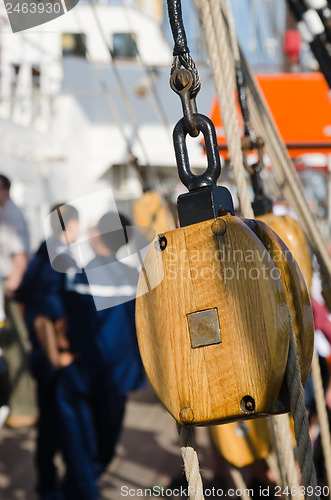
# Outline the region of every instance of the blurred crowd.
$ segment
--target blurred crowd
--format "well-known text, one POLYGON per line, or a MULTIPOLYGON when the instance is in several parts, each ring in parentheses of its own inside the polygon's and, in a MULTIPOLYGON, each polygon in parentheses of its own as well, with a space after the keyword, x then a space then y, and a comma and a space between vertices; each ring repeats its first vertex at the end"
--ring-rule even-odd
MULTIPOLYGON (((0 376, 0 426, 4 421, 13 427, 36 424, 38 433, 36 447, 37 493, 40 500, 97 500, 100 496, 98 480, 114 456, 121 431, 128 393, 144 386, 145 379, 136 339, 134 310, 136 289, 139 275, 135 265, 128 266, 116 257, 129 242, 129 219, 122 214, 107 212, 89 231, 88 243, 92 258, 83 267, 77 263, 75 244, 80 234, 79 214, 75 206, 61 202, 52 208, 49 218, 52 235, 41 243, 37 251, 31 255, 28 229, 23 213, 10 198, 10 179, 0 174, 0 274, 1 278, 0 325, 0 376), (27 397, 31 390, 30 374, 35 381, 38 416, 34 411, 27 397), (65 477, 59 477, 54 458, 60 450, 65 466, 65 477), (27 331, 29 345, 25 352, 17 348, 27 331), (8 365, 9 371, 9 394, 4 382, 8 365)), ((215 480, 225 489, 231 486, 231 469, 235 468, 241 471, 248 486, 256 492, 268 486, 272 496, 277 480, 265 459, 272 449, 270 434, 265 425, 240 422, 212 429, 210 433, 210 448, 215 458, 215 480)), ((330 416, 331 406, 331 314, 324 302, 318 269, 313 272, 311 295, 315 324, 315 343, 320 362, 327 410, 330 416)), ((305 394, 319 484, 327 484, 312 381, 309 376, 305 394)), ((185 479, 181 476, 174 479, 169 487, 175 487, 185 479)))
MULTIPOLYGON (((134 301, 138 277, 137 270, 116 260, 116 251, 128 243, 125 228, 130 223, 123 215, 110 212, 105 214, 91 231, 89 243, 94 255, 82 270, 77 266, 72 249, 80 233, 78 210, 69 204, 58 204, 52 208, 50 216, 51 236, 42 242, 35 255, 29 256, 29 242, 27 226, 22 213, 10 198, 10 181, 0 175, 0 252, 1 258, 0 269, 4 285, 5 315, 11 323, 7 334, 14 338, 17 316, 24 318, 31 348, 28 355, 30 372, 35 380, 38 406, 36 460, 38 480, 37 489, 39 497, 44 500, 71 499, 99 499, 98 479, 113 457, 121 430, 127 393, 144 385, 144 375, 137 344, 135 330, 134 301), (66 468, 65 477, 59 479, 54 459, 60 449, 66 468)), ((14 426, 28 424, 33 416, 24 414, 27 410, 21 405, 19 390, 13 385, 15 374, 12 367, 10 376, 13 392, 9 400, 10 414, 6 422, 14 426)), ((15 354, 9 352, 8 365, 15 354)))

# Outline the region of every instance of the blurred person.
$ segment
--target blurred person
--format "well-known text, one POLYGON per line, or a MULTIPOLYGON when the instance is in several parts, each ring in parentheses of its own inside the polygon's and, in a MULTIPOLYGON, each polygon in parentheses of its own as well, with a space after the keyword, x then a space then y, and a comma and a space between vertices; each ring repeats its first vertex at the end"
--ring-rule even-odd
POLYGON ((28 264, 28 256, 30 247, 28 227, 22 212, 10 197, 10 193, 11 181, 5 176, 0 173, 0 268, 0 272, 4 279, 6 294, 12 296, 15 291, 18 287, 28 264))
MULTIPOLYGON (((9 413, 8 401, 9 399, 9 379, 8 366, 4 358, 3 353, 0 347, 0 430, 6 419, 9 413)), ((3 289, 3 282, 0 275, 0 339, 1 337, 1 330, 3 329, 5 322, 4 296, 3 289)))
POLYGON ((21 304, 32 347, 30 355, 30 369, 37 383, 37 398, 39 413, 37 432, 36 464, 38 480, 37 489, 40 500, 54 500, 59 498, 57 472, 54 462, 55 455, 59 448, 59 441, 55 392, 57 370, 71 363, 74 358, 74 354, 70 352, 69 344, 65 334, 66 323, 65 316, 65 311, 60 295, 65 277, 65 273, 70 268, 77 266, 71 254, 69 245, 75 242, 79 234, 79 215, 77 210, 69 204, 58 204, 51 210, 50 221, 52 236, 42 243, 30 263, 15 296, 16 300, 21 304))
POLYGON ((29 375, 26 347, 26 333, 17 309, 11 299, 20 283, 27 266, 30 246, 28 227, 24 216, 21 210, 13 201, 10 196, 11 181, 4 175, 0 173, 0 273, 3 278, 5 301, 6 321, 1 337, 1 345, 9 368, 10 378, 10 396, 9 400, 10 414, 7 424, 15 427, 34 424, 36 419, 33 392, 29 375))
POLYGON ((137 344, 135 326, 135 297, 138 274, 136 270, 125 265, 117 260, 115 256, 119 248, 127 242, 125 228, 126 219, 120 216, 122 226, 120 230, 111 230, 118 226, 118 214, 108 213, 101 218, 91 241, 95 256, 82 273, 69 277, 64 294, 68 318, 67 334, 71 349, 80 354, 71 365, 59 371, 56 389, 62 447, 66 470, 63 486, 63 494, 65 499, 95 500, 99 498, 98 479, 113 458, 122 427, 127 393, 143 386, 144 374, 137 344))

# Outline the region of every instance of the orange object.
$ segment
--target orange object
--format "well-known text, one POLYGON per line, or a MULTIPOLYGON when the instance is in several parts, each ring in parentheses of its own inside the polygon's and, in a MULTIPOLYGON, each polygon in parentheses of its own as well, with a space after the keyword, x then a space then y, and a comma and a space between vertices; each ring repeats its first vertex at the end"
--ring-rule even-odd
MULTIPOLYGON (((329 96, 329 88, 321 73, 302 73, 290 74, 258 75, 257 78, 279 130, 292 158, 305 153, 331 153, 331 100, 329 96)), ((227 150, 219 106, 215 97, 211 113, 211 118, 216 128, 219 147, 221 152, 227 150)), ((237 105, 240 128, 242 128, 242 118, 237 105)))
POLYGON ((297 221, 290 217, 289 215, 277 216, 271 213, 256 217, 264 222, 280 237, 291 252, 296 260, 305 280, 308 290, 310 289, 312 276, 312 256, 305 236, 297 221))

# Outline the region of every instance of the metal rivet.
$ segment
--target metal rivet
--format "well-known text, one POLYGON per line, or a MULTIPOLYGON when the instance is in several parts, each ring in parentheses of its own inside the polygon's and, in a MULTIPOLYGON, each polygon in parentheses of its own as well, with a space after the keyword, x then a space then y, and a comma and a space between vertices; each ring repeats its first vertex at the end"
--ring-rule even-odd
POLYGON ((167 245, 167 240, 165 236, 164 235, 160 235, 159 238, 159 242, 161 251, 165 250, 165 249, 167 245))
POLYGON ((175 76, 173 80, 173 83, 177 90, 180 91, 184 89, 190 83, 190 79, 188 74, 186 72, 182 71, 177 71, 175 76))
POLYGON ((214 235, 219 236, 224 234, 226 230, 226 223, 223 219, 219 218, 217 218, 212 224, 211 228, 214 235))
POLYGON ((159 234, 158 240, 155 241, 155 248, 160 251, 164 251, 167 245, 167 240, 165 236, 161 234, 160 236, 159 234))
POLYGON ((179 416, 180 420, 182 423, 187 425, 193 422, 194 418, 194 415, 192 409, 189 407, 184 407, 180 412, 179 416))
POLYGON ((251 413, 255 411, 255 401, 251 396, 247 395, 242 398, 240 406, 241 406, 241 410, 246 413, 251 413))

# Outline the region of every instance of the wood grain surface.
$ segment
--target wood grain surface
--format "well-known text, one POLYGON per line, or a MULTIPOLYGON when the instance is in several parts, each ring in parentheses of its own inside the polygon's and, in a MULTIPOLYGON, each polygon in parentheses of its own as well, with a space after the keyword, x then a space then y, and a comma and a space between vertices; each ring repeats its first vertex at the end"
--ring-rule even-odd
POLYGON ((150 246, 139 281, 136 305, 136 321, 139 346, 146 372, 157 394, 165 406, 177 421, 185 425, 225 422, 271 412, 283 380, 287 357, 289 338, 289 311, 283 286, 277 270, 268 252, 254 233, 237 217, 226 216, 168 232, 161 239, 163 251, 156 242, 150 246), (219 321, 221 343, 192 348, 187 315, 199 311, 204 311, 216 308, 219 321))
POLYGON ((297 263, 302 273, 308 289, 310 289, 312 277, 312 256, 305 236, 297 221, 288 215, 281 216, 277 216, 272 213, 270 213, 256 218, 264 222, 278 235, 294 256, 297 263))
MULTIPOLYGON (((270 254, 279 272, 283 285, 292 317, 294 331, 296 336, 298 353, 301 369, 301 375, 303 386, 307 382, 312 360, 314 344, 314 325, 313 314, 309 295, 305 281, 297 263, 293 255, 290 250, 273 230, 265 223, 259 220, 244 220, 258 237, 270 254)), ((293 248, 296 249, 297 245, 293 243, 293 248)))
POLYGON ((151 228, 158 234, 162 233, 170 229, 170 223, 172 223, 174 228, 175 225, 169 209, 167 214, 163 206, 160 195, 157 191, 149 190, 144 193, 135 203, 133 209, 133 216, 136 225, 142 228, 151 228), (169 222, 169 218, 171 218, 171 222, 169 222))
POLYGON ((267 418, 260 418, 253 420, 234 422, 228 424, 212 426, 209 427, 212 440, 217 449, 227 461, 236 467, 244 467, 257 461, 267 458, 273 449, 269 423, 267 418))
MULTIPOLYGON (((247 221, 249 225, 269 251, 281 276, 283 286, 287 296, 287 301, 291 310, 294 329, 298 344, 298 351, 302 372, 302 381, 305 386, 309 372, 313 351, 314 329, 312 313, 308 292, 306 285, 311 282, 312 270, 311 260, 304 235, 297 223, 288 216, 279 217, 271 214, 258 218, 267 224, 284 241, 282 242, 261 222, 247 221), (299 271, 298 267, 298 259, 301 264, 299 271), (286 242, 286 247, 281 243, 286 242)), ((211 437, 215 446, 224 457, 234 466, 241 467, 251 464, 257 460, 266 458, 272 449, 272 443, 269 426, 268 419, 263 418, 244 422, 244 428, 238 427, 240 423, 233 423, 210 427, 211 437)))

